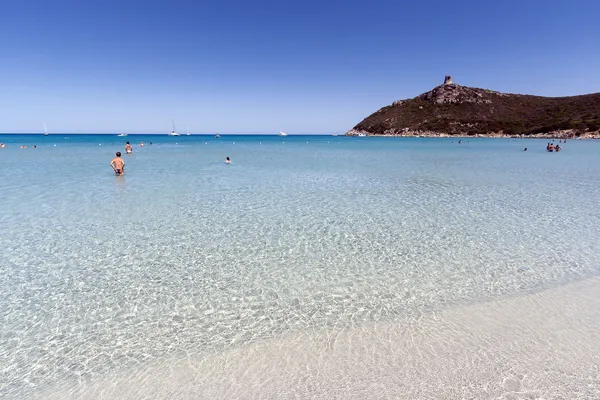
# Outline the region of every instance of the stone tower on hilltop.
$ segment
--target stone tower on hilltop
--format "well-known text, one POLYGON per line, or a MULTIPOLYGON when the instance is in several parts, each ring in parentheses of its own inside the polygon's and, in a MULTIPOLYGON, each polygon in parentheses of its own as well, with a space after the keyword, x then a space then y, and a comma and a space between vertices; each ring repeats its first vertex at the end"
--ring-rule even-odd
POLYGON ((444 85, 448 85, 453 84, 452 77, 448 75, 446 75, 444 81, 444 85))

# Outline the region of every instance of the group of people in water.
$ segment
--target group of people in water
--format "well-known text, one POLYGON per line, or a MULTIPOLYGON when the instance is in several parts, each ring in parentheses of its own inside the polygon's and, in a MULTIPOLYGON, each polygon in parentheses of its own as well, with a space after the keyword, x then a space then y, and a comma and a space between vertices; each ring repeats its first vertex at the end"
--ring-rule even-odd
MULTIPOLYGON (((131 145, 129 141, 127 141, 125 147, 126 153, 128 154, 132 154, 133 150, 133 148, 131 145)), ((140 142, 138 145, 139 147, 143 147, 145 146, 144 142, 140 142)), ((152 145, 152 142, 150 142, 150 145, 152 145)))
MULTIPOLYGON (((124 170, 125 162, 120 151, 116 152, 116 157, 111 160, 110 165, 113 169, 116 175, 120 176, 124 175, 124 170)), ((133 154, 133 148, 130 143, 131 142, 126 142, 125 148, 126 154, 133 154)), ((226 157, 225 164, 231 164, 231 160, 230 157, 226 157)), ((139 145, 140 147, 144 147, 144 143, 142 141, 139 145)), ((152 142, 149 143, 152 145, 152 142)))
MULTIPOLYGON (((4 143, 0 143, 0 148, 5 148, 8 146, 4 143)), ((21 149, 25 149, 28 147, 25 145, 21 145, 20 147, 21 149)), ((33 148, 37 148, 37 146, 35 145, 33 145, 33 148)))
MULTIPOLYGON (((124 170, 125 162, 121 156, 121 152, 116 152, 116 157, 111 160, 110 165, 113 169, 116 175, 119 176, 124 175, 124 170)), ((133 148, 128 140, 125 147, 126 154, 133 154, 133 148)), ((139 144, 140 147, 144 147, 144 141, 139 144)), ((149 143, 152 144, 152 142, 149 143)))
MULTIPOLYGON (((549 152, 558 152, 563 148, 558 144, 554 145, 554 141, 548 143, 546 149, 549 152)), ((566 143, 567 141, 567 139, 559 139, 559 143, 566 143)))
MULTIPOLYGON (((546 148, 547 151, 550 152, 558 152, 563 148, 559 145, 561 144, 556 144, 556 145, 552 142, 548 142, 546 148)), ((565 139, 559 139, 559 143, 566 143, 568 141, 565 139)), ((522 150, 524 151, 528 151, 528 149, 527 147, 522 150)))
POLYGON ((558 144, 554 145, 553 143, 548 143, 546 149, 549 152, 558 152, 561 150, 561 146, 558 144))

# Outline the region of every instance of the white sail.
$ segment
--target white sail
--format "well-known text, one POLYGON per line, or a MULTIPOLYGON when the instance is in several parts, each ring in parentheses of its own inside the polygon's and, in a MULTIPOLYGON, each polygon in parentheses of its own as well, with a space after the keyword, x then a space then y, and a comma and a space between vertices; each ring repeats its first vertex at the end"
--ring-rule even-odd
POLYGON ((180 136, 180 134, 176 132, 176 130, 174 121, 173 119, 173 124, 172 131, 167 135, 172 136, 180 136))
POLYGON ((44 136, 48 136, 47 127, 46 128, 46 124, 44 121, 44 136))

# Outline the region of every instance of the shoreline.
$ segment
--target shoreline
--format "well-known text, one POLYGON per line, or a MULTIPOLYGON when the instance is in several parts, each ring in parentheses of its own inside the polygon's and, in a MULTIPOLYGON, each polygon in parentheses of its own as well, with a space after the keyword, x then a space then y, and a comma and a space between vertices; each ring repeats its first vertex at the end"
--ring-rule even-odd
POLYGON ((524 136, 518 135, 512 135, 499 133, 481 134, 470 135, 460 134, 452 134, 428 131, 411 131, 400 133, 393 133, 375 134, 365 131, 352 129, 343 136, 355 137, 361 135, 365 135, 369 137, 392 137, 415 138, 457 138, 461 139, 482 138, 524 139, 542 139, 595 140, 600 139, 600 132, 587 133, 577 136, 571 131, 561 131, 544 134, 528 135, 524 136))
POLYGON ((551 289, 452 308, 414 319, 403 319, 393 322, 362 325, 348 329, 299 333, 233 348, 219 354, 191 354, 185 359, 167 360, 132 371, 122 371, 112 376, 105 376, 83 385, 45 393, 44 398, 108 399, 117 397, 126 399, 195 398, 203 399, 260 398, 363 399, 370 398, 422 399, 435 398, 479 398, 512 399, 573 398, 594 399, 600 389, 600 343, 597 339, 600 321, 600 278, 591 278, 551 289))

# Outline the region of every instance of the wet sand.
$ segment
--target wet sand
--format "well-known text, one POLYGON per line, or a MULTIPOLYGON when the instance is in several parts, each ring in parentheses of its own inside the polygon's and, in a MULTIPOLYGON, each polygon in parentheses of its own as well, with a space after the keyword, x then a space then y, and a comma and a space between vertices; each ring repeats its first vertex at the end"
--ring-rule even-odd
POLYGON ((252 344, 217 354, 193 354, 186 358, 143 367, 135 371, 123 371, 118 375, 46 393, 43 398, 123 399, 361 399, 600 399, 600 279, 590 279, 564 286, 535 293, 453 308, 412 319, 351 329, 304 333, 252 344))

